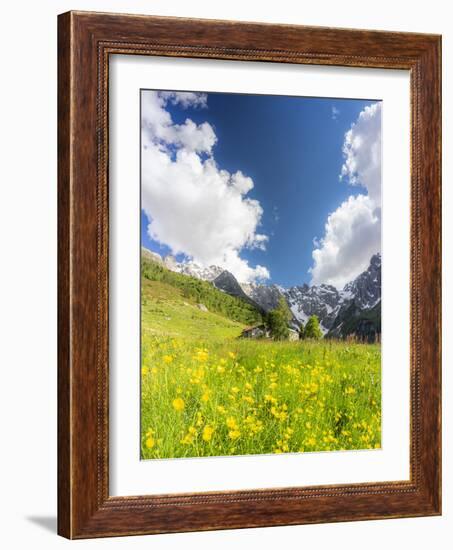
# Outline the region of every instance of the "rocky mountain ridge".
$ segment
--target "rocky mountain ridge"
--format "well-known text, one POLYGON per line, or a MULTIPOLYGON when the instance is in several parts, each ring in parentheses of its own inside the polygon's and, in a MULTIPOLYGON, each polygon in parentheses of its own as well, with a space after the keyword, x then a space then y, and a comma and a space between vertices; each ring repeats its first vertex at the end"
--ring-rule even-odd
POLYGON ((149 258, 170 270, 208 281, 222 291, 245 300, 254 305, 262 312, 268 312, 276 307, 281 296, 285 298, 293 315, 292 326, 304 325, 310 316, 314 315, 318 317, 324 335, 339 338, 358 332, 361 337, 370 339, 372 334, 380 334, 381 324, 380 302, 381 298, 381 254, 374 254, 367 269, 340 290, 329 284, 293 286, 287 289, 274 284, 268 285, 254 283, 248 284, 240 284, 233 274, 218 266, 203 267, 194 262, 177 262, 173 256, 162 257, 158 254, 143 248, 143 252, 149 258))

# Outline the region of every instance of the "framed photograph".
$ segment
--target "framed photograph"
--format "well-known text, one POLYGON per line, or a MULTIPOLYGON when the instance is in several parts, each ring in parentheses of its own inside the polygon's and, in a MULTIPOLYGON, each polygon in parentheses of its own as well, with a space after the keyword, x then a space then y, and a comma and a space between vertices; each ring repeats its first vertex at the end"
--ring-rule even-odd
POLYGON ((434 515, 441 514, 441 255, 441 38, 432 35, 78 12, 59 15, 58 196, 59 213, 58 530, 67 539, 434 515))

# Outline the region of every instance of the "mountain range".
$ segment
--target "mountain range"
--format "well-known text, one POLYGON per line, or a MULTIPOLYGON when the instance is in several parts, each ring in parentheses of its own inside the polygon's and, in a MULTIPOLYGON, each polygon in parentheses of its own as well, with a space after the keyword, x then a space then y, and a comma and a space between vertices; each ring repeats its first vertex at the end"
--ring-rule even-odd
POLYGON ((371 257, 368 268, 340 290, 329 284, 293 286, 287 289, 275 284, 269 285, 253 283, 245 284, 239 283, 232 273, 218 266, 203 267, 193 261, 179 262, 172 256, 163 257, 143 247, 141 254, 172 271, 210 282, 221 291, 241 299, 255 306, 260 312, 265 313, 277 307, 280 297, 284 297, 289 307, 293 317, 291 321, 292 328, 297 328, 306 323, 310 316, 314 315, 318 317, 323 334, 327 337, 344 338, 353 333, 365 341, 375 341, 381 332, 381 254, 376 254, 371 257))

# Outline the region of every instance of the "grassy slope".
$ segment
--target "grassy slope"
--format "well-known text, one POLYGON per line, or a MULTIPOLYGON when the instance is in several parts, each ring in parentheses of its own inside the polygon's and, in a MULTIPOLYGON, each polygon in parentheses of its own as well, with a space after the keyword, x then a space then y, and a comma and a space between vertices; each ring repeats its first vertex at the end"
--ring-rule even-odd
POLYGON ((245 324, 253 324, 262 322, 262 316, 255 306, 241 298, 232 296, 221 291, 213 286, 210 282, 204 281, 198 279, 184 274, 176 273, 153 261, 142 254, 141 270, 142 274, 142 280, 154 281, 164 283, 180 291, 179 297, 182 296, 191 302, 204 304, 209 310, 229 319, 245 324))
POLYGON ((162 335, 178 337, 183 337, 188 335, 192 338, 209 339, 235 338, 240 335, 245 325, 213 312, 205 312, 200 310, 194 300, 184 297, 182 291, 166 283, 158 281, 152 281, 142 278, 142 326, 143 336, 156 335, 162 335))

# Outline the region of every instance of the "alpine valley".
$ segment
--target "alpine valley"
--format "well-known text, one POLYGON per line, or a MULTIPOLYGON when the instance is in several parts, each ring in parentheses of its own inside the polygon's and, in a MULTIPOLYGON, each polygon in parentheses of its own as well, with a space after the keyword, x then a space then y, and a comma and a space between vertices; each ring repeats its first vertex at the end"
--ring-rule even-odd
POLYGON ((172 256, 163 257, 142 247, 142 256, 171 271, 208 282, 221 291, 244 301, 264 314, 277 307, 281 296, 285 299, 292 314, 291 326, 296 330, 315 314, 319 318, 321 330, 326 338, 344 339, 352 335, 362 341, 372 342, 379 341, 381 332, 381 254, 376 254, 371 257, 368 268, 340 290, 331 285, 323 284, 310 286, 306 284, 286 288, 273 284, 269 285, 253 283, 249 284, 240 284, 233 274, 217 266, 203 267, 192 261, 179 262, 172 256))

